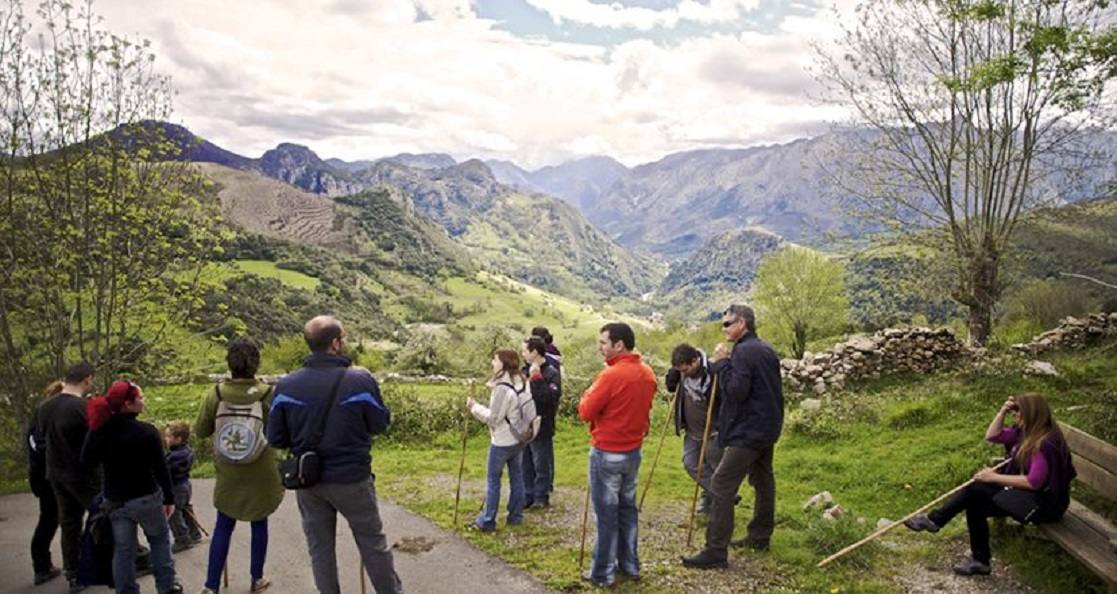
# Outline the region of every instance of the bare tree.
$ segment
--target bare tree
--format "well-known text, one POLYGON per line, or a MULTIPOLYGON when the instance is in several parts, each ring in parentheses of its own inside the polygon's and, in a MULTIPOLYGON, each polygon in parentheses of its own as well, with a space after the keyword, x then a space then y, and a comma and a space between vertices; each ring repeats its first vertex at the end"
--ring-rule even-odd
POLYGON ((1103 125, 1107 83, 1117 71, 1117 33, 1111 24, 1115 16, 1107 3, 1093 0, 866 0, 858 6, 855 23, 846 30, 838 51, 821 51, 822 77, 841 100, 851 106, 856 123, 872 129, 861 136, 867 146, 855 170, 864 215, 902 227, 916 225, 935 229, 953 272, 952 298, 967 307, 970 340, 981 345, 990 337, 994 308, 1005 288, 1002 271, 1008 245, 1022 212, 1044 200, 1044 177, 1066 174, 1068 163, 1079 163, 1090 155, 1080 142, 1084 132, 1103 125))

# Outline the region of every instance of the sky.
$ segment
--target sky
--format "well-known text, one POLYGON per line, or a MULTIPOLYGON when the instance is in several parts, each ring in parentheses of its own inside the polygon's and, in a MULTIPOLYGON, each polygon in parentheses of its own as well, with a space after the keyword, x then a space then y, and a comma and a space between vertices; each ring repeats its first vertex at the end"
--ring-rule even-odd
POLYGON ((823 132, 843 115, 817 99, 820 91, 810 71, 815 60, 811 42, 826 43, 837 35, 836 16, 850 12, 851 0, 777 0, 142 0, 98 0, 93 7, 113 33, 151 40, 158 70, 170 76, 176 92, 174 121, 225 148, 254 158, 282 141, 307 145, 323 158, 371 159, 403 152, 445 152, 460 160, 471 157, 506 159, 531 169, 589 155, 609 155, 632 167, 683 150, 779 143, 823 132))

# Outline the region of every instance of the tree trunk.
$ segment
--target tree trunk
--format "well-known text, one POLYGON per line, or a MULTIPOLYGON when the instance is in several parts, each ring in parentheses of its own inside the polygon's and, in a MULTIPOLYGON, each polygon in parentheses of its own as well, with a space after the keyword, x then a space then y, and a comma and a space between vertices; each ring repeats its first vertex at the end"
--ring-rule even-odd
POLYGON ((793 356, 796 359, 802 359, 805 353, 807 338, 807 325, 798 321, 793 324, 793 338, 792 342, 793 356))
POLYGON ((999 281, 999 257, 995 250, 987 248, 971 260, 968 296, 963 302, 967 305, 969 310, 968 321, 969 343, 974 346, 984 346, 992 335, 992 318, 994 307, 1000 296, 1002 288, 999 281))

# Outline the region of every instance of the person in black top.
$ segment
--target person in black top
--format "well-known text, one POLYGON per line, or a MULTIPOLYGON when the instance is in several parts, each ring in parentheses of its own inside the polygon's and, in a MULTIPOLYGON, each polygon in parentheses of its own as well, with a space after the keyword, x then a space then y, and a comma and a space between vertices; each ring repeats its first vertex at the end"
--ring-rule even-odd
POLYGON ((150 557, 158 594, 182 593, 182 588, 176 583, 174 564, 170 549, 170 530, 167 519, 174 511, 174 498, 169 470, 165 461, 162 436, 155 427, 136 418, 144 409, 143 393, 139 386, 131 382, 117 381, 112 384, 106 394, 89 400, 88 421, 90 430, 81 453, 81 462, 90 467, 101 466, 104 474, 104 494, 112 526, 114 542, 113 571, 115 590, 118 594, 139 594, 135 565, 138 526, 143 529, 151 548, 150 557))
MULTIPOLYGON (((31 542, 31 555, 34 574, 34 585, 40 585, 61 575, 61 570, 55 567, 51 559, 50 545, 58 529, 58 507, 57 500, 46 476, 46 448, 45 441, 40 433, 36 410, 32 417, 27 433, 28 459, 28 477, 31 490, 39 502, 39 518, 31 542)), ((44 401, 57 395, 62 389, 62 381, 56 380, 47 386, 44 391, 44 401)))
POLYGON ((72 593, 85 589, 77 577, 80 540, 85 514, 101 487, 98 475, 80 464, 81 449, 87 433, 85 394, 91 390, 94 382, 95 368, 87 362, 74 364, 64 375, 62 389, 59 394, 41 403, 36 413, 36 427, 45 447, 45 473, 57 501, 63 565, 72 593))
POLYGON ((553 490, 555 421, 561 393, 561 379, 560 372, 548 356, 547 346, 543 338, 532 336, 524 342, 523 356, 525 361, 524 374, 528 379, 537 414, 542 418, 539 433, 528 445, 523 457, 523 473, 527 496, 526 509, 549 507, 549 495, 553 490))

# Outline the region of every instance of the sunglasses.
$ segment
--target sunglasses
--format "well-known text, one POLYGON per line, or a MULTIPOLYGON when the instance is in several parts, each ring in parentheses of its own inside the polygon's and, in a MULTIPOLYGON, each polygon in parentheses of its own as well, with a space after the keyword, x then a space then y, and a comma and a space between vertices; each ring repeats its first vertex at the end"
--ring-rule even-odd
POLYGON ((739 318, 738 320, 728 321, 723 321, 721 325, 722 325, 723 328, 727 328, 735 324, 740 321, 739 318))

